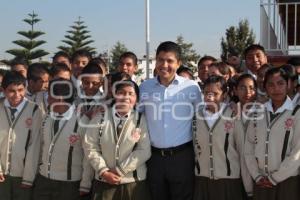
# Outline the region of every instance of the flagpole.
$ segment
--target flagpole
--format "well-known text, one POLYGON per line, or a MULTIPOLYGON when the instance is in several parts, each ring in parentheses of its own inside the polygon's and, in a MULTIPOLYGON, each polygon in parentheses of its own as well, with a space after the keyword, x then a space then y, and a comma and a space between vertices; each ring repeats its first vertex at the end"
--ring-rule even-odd
POLYGON ((149 71, 150 69, 149 62, 150 56, 149 58, 150 48, 150 19, 149 15, 150 11, 149 1, 151 0, 145 0, 146 17, 146 79, 149 79, 149 71))

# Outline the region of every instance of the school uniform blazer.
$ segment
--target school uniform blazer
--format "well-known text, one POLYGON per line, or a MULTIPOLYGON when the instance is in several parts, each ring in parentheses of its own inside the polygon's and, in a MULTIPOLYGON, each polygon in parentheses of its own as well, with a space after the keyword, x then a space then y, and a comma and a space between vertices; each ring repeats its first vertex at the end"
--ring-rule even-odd
POLYGON ((297 176, 300 163, 300 112, 296 110, 285 110, 278 115, 271 123, 269 113, 266 108, 263 113, 255 113, 252 115, 258 119, 256 120, 251 120, 249 123, 246 135, 247 135, 245 146, 245 158, 247 166, 251 175, 257 183, 262 176, 268 176, 269 180, 275 185, 278 183, 283 181, 292 176, 297 176))
POLYGON ((112 114, 112 110, 110 107, 104 114, 100 114, 91 120, 91 125, 95 125, 98 127, 89 128, 86 133, 84 143, 84 147, 85 153, 95 172, 96 179, 105 182, 105 180, 101 178, 102 173, 110 169, 115 169, 121 177, 121 184, 134 182, 146 179, 146 161, 150 158, 151 154, 150 142, 148 132, 146 121, 144 115, 141 116, 139 128, 141 129, 140 134, 136 133, 138 114, 136 111, 132 111, 124 125, 119 138, 117 136, 116 129, 112 114))
POLYGON ((242 146, 243 144, 242 152, 239 152, 241 157, 241 176, 243 181, 244 187, 246 191, 248 196, 252 196, 253 194, 253 180, 246 165, 245 157, 244 156, 244 152, 246 136, 246 132, 249 125, 249 123, 251 119, 249 115, 256 109, 257 109, 261 108, 255 102, 255 104, 247 113, 241 112, 243 111, 241 107, 240 103, 237 103, 237 108, 241 108, 237 111, 237 118, 235 119, 235 123, 234 130, 235 134, 240 134, 240 137, 241 135, 243 141, 242 146))
POLYGON ((43 121, 43 125, 41 130, 42 138, 41 163, 39 169, 39 173, 45 177, 53 180, 66 181, 80 181, 80 191, 89 192, 90 190, 93 177, 93 171, 91 167, 85 158, 82 145, 82 141, 84 137, 85 132, 85 128, 82 127, 82 124, 87 124, 88 120, 85 118, 77 118, 76 112, 74 111, 71 118, 68 120, 62 120, 60 123, 60 127, 55 135, 53 133, 53 128, 54 120, 49 113, 43 121))
POLYGON ((38 104, 44 116, 46 114, 48 110, 47 105, 46 93, 48 92, 44 91, 40 91, 35 94, 30 94, 28 93, 26 94, 26 98, 30 101, 34 102, 34 103, 38 104))
POLYGON ((0 169, 0 173, 16 177, 23 177, 22 184, 32 185, 35 178, 36 173, 38 166, 40 143, 40 135, 39 130, 41 126, 43 116, 41 111, 37 104, 31 102, 26 100, 25 105, 19 113, 15 118, 14 122, 11 122, 11 115, 9 109, 4 106, 4 102, 5 98, 0 100, 0 169))
POLYGON ((223 111, 221 116, 216 120, 211 129, 204 118, 204 108, 200 108, 196 117, 194 132, 193 136, 194 148, 196 159, 196 163, 195 172, 196 176, 207 177, 214 180, 221 179, 236 179, 241 178, 241 169, 243 142, 243 135, 235 130, 234 114, 232 110, 229 106, 226 106, 223 111))

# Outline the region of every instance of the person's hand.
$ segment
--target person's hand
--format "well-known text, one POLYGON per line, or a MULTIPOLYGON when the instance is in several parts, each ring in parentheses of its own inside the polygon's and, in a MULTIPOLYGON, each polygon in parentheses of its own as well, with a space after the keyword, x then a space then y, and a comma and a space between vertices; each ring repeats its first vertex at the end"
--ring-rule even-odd
POLYGON ((22 184, 19 186, 23 189, 28 189, 32 187, 31 185, 22 184))
POLYGON ((85 196, 89 194, 89 192, 80 191, 80 196, 85 196))
POLYGON ((257 181, 257 186, 261 187, 262 188, 272 188, 273 186, 273 185, 269 180, 267 177, 264 177, 260 179, 258 183, 257 181))
POLYGON ((98 106, 93 109, 84 113, 90 120, 99 113, 103 113, 105 112, 105 108, 102 106, 98 106))
POLYGON ((0 183, 4 182, 5 180, 5 178, 3 174, 1 172, 0 175, 0 183))
POLYGON ((119 184, 119 183, 121 180, 120 176, 117 175, 112 172, 108 171, 107 171, 103 173, 102 176, 104 179, 106 181, 110 184, 115 185, 119 184))
POLYGON ((117 171, 116 169, 112 169, 108 171, 111 172, 118 176, 120 176, 120 175, 117 171))
POLYGON ((260 178, 258 182, 255 184, 259 187, 263 187, 264 185, 264 177, 260 178))
POLYGON ((270 180, 266 177, 264 181, 264 187, 267 188, 272 188, 274 186, 270 180))

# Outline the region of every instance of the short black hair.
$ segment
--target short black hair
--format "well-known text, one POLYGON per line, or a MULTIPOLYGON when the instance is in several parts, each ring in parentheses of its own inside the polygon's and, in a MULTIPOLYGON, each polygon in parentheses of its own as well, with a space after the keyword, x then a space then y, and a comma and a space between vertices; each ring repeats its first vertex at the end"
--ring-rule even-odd
POLYGON ((264 47, 259 44, 251 44, 253 45, 249 45, 244 51, 244 55, 246 59, 247 54, 251 51, 255 50, 259 50, 262 51, 266 56, 266 52, 264 47))
POLYGON ((3 76, 3 78, 8 71, 3 69, 0 69, 0 76, 3 76))
POLYGON ((48 74, 49 76, 49 72, 46 64, 42 63, 34 63, 30 65, 29 65, 27 73, 27 78, 28 80, 32 80, 35 81, 40 80, 40 75, 44 74, 48 74))
POLYGON ((28 62, 23 58, 18 58, 18 57, 14 59, 10 62, 10 65, 12 68, 17 65, 23 65, 27 70, 28 66, 28 62))
POLYGON ((115 94, 120 90, 127 86, 129 86, 133 87, 135 92, 137 96, 137 103, 139 100, 139 87, 134 81, 130 80, 125 80, 118 82, 118 83, 115 87, 115 94))
POLYGON ((138 60, 136 54, 135 54, 132 52, 126 52, 122 54, 119 58, 119 65, 123 59, 126 58, 131 58, 136 66, 138 64, 138 60))
POLYGON ((75 89, 73 85, 71 80, 64 79, 62 78, 57 78, 59 79, 54 79, 49 82, 49 94, 52 93, 51 95, 56 96, 61 96, 65 102, 71 104, 74 102, 75 94, 75 89))
POLYGON ((252 76, 254 75, 248 74, 244 74, 240 75, 236 80, 235 85, 236 89, 241 82, 242 81, 245 79, 251 79, 253 82, 256 90, 257 86, 257 83, 254 77, 252 76))
POLYGON ((63 51, 60 51, 56 53, 55 54, 52 59, 52 62, 54 62, 57 58, 62 57, 66 58, 70 61, 71 60, 69 54, 68 53, 63 51))
POLYGON ((275 74, 279 73, 282 78, 287 82, 285 83, 288 83, 289 77, 285 70, 279 67, 273 67, 271 68, 266 71, 263 84, 264 88, 266 88, 266 84, 270 77, 275 74))
POLYGON ((81 75, 84 74, 96 74, 103 75, 102 67, 101 69, 96 62, 89 62, 82 70, 81 75))
POLYGON ((199 67, 199 65, 203 62, 207 60, 209 60, 213 62, 216 62, 218 60, 212 56, 206 55, 201 58, 200 59, 198 62, 197 66, 199 67))
POLYGON ((87 57, 89 61, 90 60, 92 59, 92 56, 90 52, 84 49, 80 49, 80 50, 75 51, 73 55, 72 56, 71 61, 74 62, 74 60, 78 57, 87 57))
POLYGON ((175 56, 178 61, 181 61, 182 58, 181 57, 182 51, 180 46, 174 42, 170 41, 166 41, 161 43, 160 44, 157 49, 156 54, 156 56, 158 56, 160 52, 171 52, 175 53, 175 56))
POLYGON ((294 66, 300 66, 300 56, 296 56, 298 57, 292 57, 288 60, 287 64, 290 64, 294 66))
POLYGON ((108 71, 106 62, 100 57, 95 57, 97 58, 93 58, 90 62, 92 62, 96 64, 102 69, 103 73, 104 74, 108 73, 106 72, 108 71))
POLYGON ((181 65, 177 70, 176 72, 178 75, 183 72, 189 73, 187 74, 192 78, 190 79, 194 80, 193 72, 190 68, 183 65, 181 65))
POLYGON ((59 72, 64 71, 66 71, 70 73, 71 75, 71 71, 70 69, 66 64, 62 63, 56 63, 54 64, 53 64, 50 70, 51 75, 52 77, 56 76, 59 72))
POLYGON ((294 66, 290 64, 285 64, 279 67, 282 68, 287 74, 289 78, 290 79, 294 80, 297 76, 298 79, 298 76, 296 74, 296 70, 294 66))
POLYGON ((212 84, 220 83, 222 92, 225 93, 229 90, 228 89, 226 81, 222 76, 214 75, 210 76, 204 81, 203 89, 204 88, 209 85, 212 84))
POLYGON ((112 73, 111 80, 111 85, 113 86, 116 82, 124 80, 131 80, 131 79, 130 75, 124 72, 114 72, 116 73, 112 73))
POLYGON ((4 90, 5 89, 10 85, 12 84, 15 85, 24 85, 25 88, 26 86, 26 79, 23 75, 18 72, 14 71, 8 71, 3 78, 2 82, 2 86, 4 90))

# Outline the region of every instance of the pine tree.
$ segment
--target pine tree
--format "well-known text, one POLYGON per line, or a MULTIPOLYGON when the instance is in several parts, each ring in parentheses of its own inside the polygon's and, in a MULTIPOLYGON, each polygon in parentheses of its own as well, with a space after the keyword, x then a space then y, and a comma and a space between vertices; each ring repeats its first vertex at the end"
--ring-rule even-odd
POLYGON ((23 47, 20 49, 15 49, 7 50, 6 52, 13 55, 16 58, 20 59, 24 59, 26 62, 31 63, 32 60, 37 59, 49 54, 49 53, 41 49, 34 49, 41 45, 45 43, 46 43, 46 41, 40 40, 36 40, 38 37, 45 34, 44 32, 34 30, 34 25, 41 21, 41 19, 37 18, 38 15, 34 13, 34 11, 33 10, 32 14, 28 14, 29 18, 24 19, 23 21, 30 25, 31 29, 27 31, 19 31, 18 34, 21 35, 27 39, 28 40, 17 40, 12 42, 17 45, 23 47))
POLYGON ((117 68, 119 64, 119 59, 122 54, 128 51, 127 47, 124 45, 126 44, 124 44, 119 41, 113 46, 113 47, 111 51, 111 59, 110 68, 110 72, 114 72, 117 71, 117 68))
POLYGON ((189 43, 185 42, 183 37, 184 36, 180 35, 178 37, 177 35, 176 43, 181 47, 182 55, 181 54, 182 63, 186 66, 191 68, 193 72, 196 72, 197 69, 195 64, 196 64, 200 57, 201 56, 197 54, 196 50, 192 49, 193 45, 193 43, 189 43))
POLYGON ((59 46, 58 49, 59 49, 69 54, 69 55, 73 55, 74 52, 78 50, 82 50, 83 49, 89 51, 92 55, 96 55, 95 48, 89 46, 90 44, 94 42, 94 40, 90 40, 91 36, 89 35, 87 35, 91 32, 87 30, 87 26, 84 25, 84 21, 81 20, 81 17, 79 17, 78 21, 76 21, 75 20, 74 25, 70 26, 71 30, 67 31, 68 34, 64 36, 66 38, 65 39, 61 41, 67 45, 68 46, 59 46))
POLYGON ((222 52, 221 57, 223 61, 227 61, 226 60, 229 54, 237 54, 242 57, 244 49, 255 42, 255 35, 252 29, 250 29, 248 20, 241 20, 238 26, 237 27, 231 26, 227 29, 226 30, 226 38, 222 37, 221 40, 221 50, 222 52))

